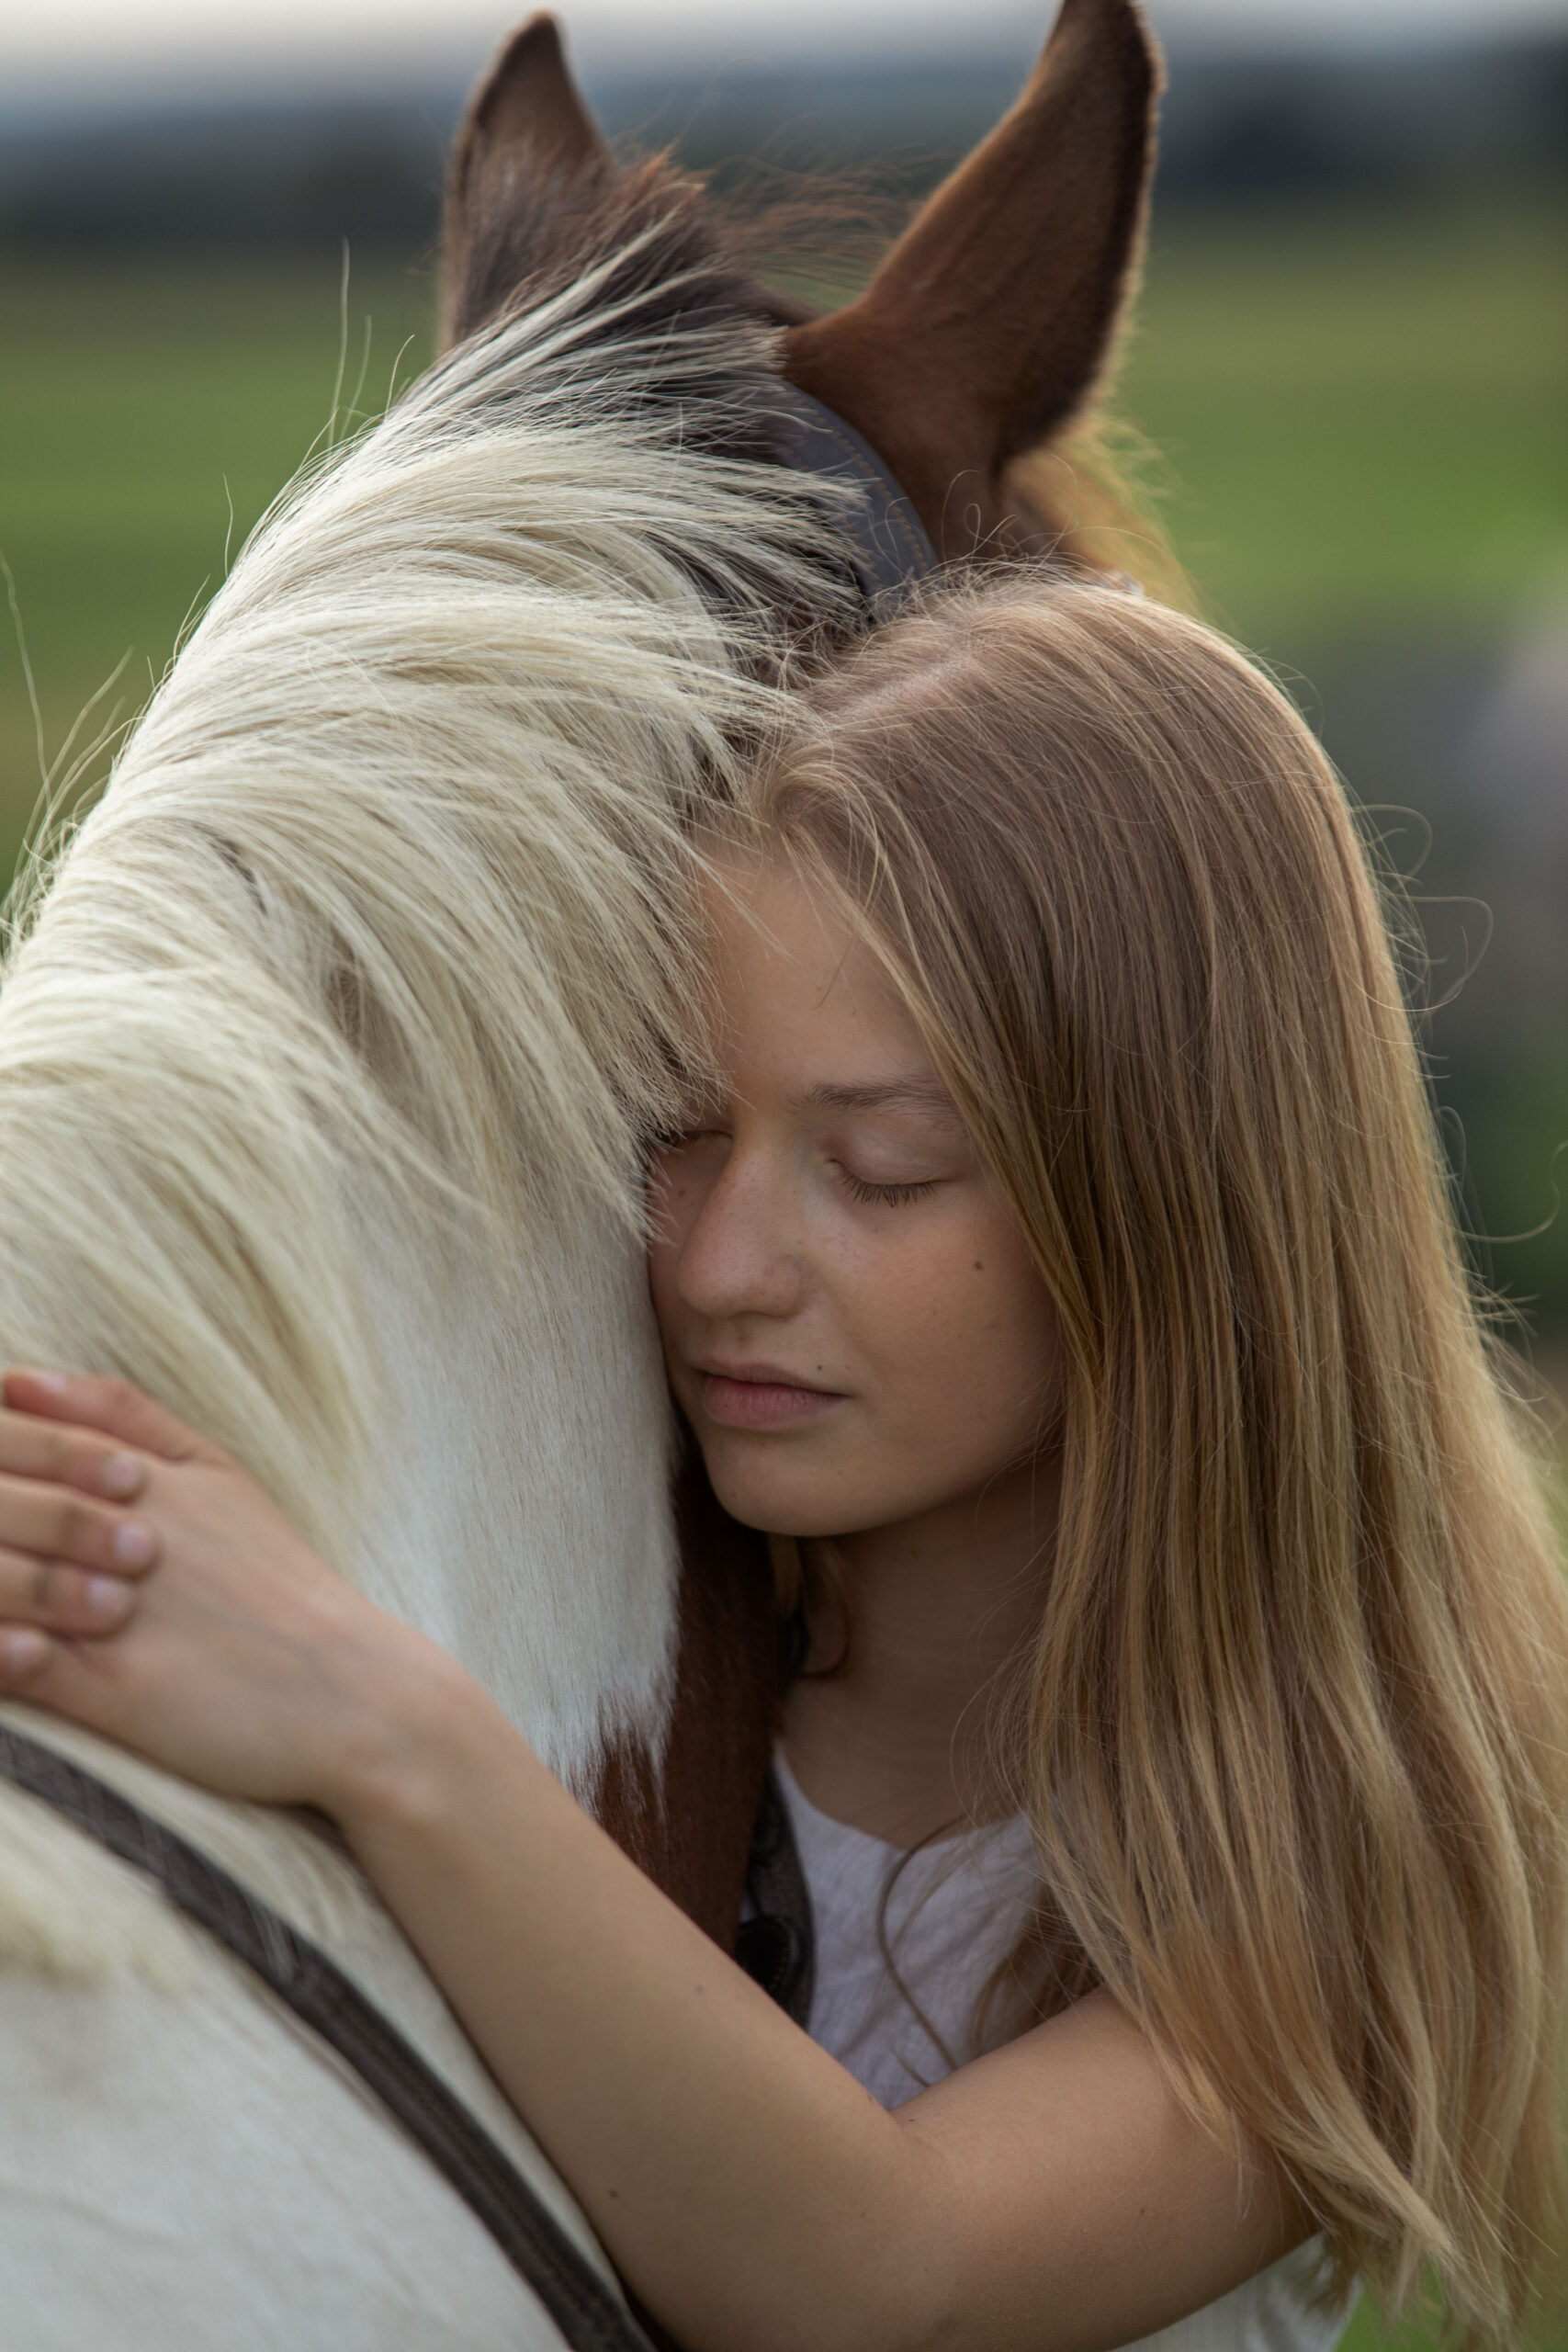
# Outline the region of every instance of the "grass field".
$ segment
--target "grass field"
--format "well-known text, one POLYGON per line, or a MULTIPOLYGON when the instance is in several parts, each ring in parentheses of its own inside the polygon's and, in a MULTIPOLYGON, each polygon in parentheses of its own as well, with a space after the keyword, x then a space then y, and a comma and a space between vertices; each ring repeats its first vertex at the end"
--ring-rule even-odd
POLYGON ((1457 630, 1492 623, 1568 568, 1568 311, 1562 300, 1568 227, 1546 211, 1328 217, 1156 232, 1146 295, 1124 380, 1126 406, 1165 453, 1173 481, 1167 514, 1181 550, 1225 619, 1249 643, 1288 659, 1294 647, 1364 631, 1457 630))
MULTIPOLYGON (((1124 378, 1123 409, 1165 453, 1160 476, 1168 526, 1217 616, 1277 660, 1308 668, 1321 645, 1356 637, 1485 631, 1568 573, 1568 323, 1561 299, 1566 236, 1549 214, 1513 212, 1201 224, 1178 220, 1156 233, 1146 300, 1124 378)), ((46 756, 54 757, 79 708, 123 658, 127 665, 105 708, 133 709, 243 534, 328 424, 340 353, 338 262, 233 268, 0 265, 0 547, 14 574, 37 684, 46 756)), ((367 316, 372 322, 361 409, 372 409, 429 354, 430 274, 381 265, 354 274, 346 391, 358 378, 367 316)), ((15 648, 0 641, 0 867, 7 865, 39 787, 33 722, 15 648)), ((1425 2323, 1386 2334, 1362 2313, 1347 2341, 1354 2352, 1425 2352, 1435 2339, 1425 2323)))
MULTIPOLYGON (((340 343, 337 263, 250 266, 242 271, 41 266, 0 271, 0 544, 16 581, 51 758, 84 702, 129 655, 114 700, 134 708, 168 657, 185 617, 222 576, 226 544, 234 548, 329 423, 340 343)), ((412 335, 403 372, 428 356, 429 287, 412 272, 386 269, 353 288, 355 335, 371 317, 375 379, 365 385, 366 404, 382 402, 398 353, 412 335)), ((21 668, 13 647, 0 653, 0 861, 16 837, 38 788, 38 762, 21 668)), ((358 341, 347 389, 358 374, 358 341)))

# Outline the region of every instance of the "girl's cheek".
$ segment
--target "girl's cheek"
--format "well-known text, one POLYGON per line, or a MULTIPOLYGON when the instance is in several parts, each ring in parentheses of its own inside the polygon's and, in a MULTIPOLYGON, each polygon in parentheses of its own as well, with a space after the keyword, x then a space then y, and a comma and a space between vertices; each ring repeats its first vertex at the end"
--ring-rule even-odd
POLYGON ((939 1254, 912 1250, 863 1270, 846 1304, 868 1360, 878 1365, 889 1397, 896 1396, 920 1420, 953 1409, 955 1387, 971 1382, 983 1351, 984 1314, 971 1278, 965 1280, 939 1254))

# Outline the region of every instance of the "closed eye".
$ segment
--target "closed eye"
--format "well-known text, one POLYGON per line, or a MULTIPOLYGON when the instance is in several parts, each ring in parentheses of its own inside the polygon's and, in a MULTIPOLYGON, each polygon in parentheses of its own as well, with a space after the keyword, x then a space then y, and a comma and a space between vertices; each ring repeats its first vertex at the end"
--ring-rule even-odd
POLYGON ((883 1184, 870 1182, 855 1176, 840 1164, 839 1172, 845 1189, 856 1202, 864 1204, 902 1205, 934 1192, 938 1180, 883 1184))

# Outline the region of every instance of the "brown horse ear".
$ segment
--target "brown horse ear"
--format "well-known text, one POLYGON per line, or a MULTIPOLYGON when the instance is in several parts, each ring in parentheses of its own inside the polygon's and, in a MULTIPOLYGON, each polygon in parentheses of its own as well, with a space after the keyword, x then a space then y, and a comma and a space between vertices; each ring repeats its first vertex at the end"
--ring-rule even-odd
POLYGON ((1155 113, 1161 79, 1158 54, 1135 0, 1066 0, 1032 76, 1009 114, 919 211, 859 298, 837 312, 789 330, 784 374, 841 413, 876 447, 906 488, 944 556, 965 554, 998 529, 1007 511, 1000 475, 1010 461, 1061 430, 1084 405, 1104 369, 1136 274, 1153 155, 1155 113))
POLYGON ((444 342, 475 325, 468 282, 470 262, 515 199, 521 183, 553 184, 563 190, 587 177, 602 183, 614 172, 612 157, 570 74, 557 21, 548 12, 533 14, 507 39, 471 95, 453 148, 444 225, 443 303, 444 342))

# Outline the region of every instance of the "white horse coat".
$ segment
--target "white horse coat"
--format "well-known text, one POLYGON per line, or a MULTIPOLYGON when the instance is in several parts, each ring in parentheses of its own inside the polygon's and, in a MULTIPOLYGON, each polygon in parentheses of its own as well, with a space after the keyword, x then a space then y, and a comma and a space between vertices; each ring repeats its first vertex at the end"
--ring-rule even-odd
MULTIPOLYGON (((667 1403, 644 1288, 636 1202, 637 1140, 669 1110, 671 1048, 693 1052, 689 828, 776 705, 763 675, 779 611, 822 616, 838 594, 815 488, 744 452, 773 356, 762 329, 706 309, 652 333, 610 262, 565 295, 459 347, 363 437, 306 475, 258 530, 142 718, 99 806, 34 893, 0 991, 0 1355, 127 1374, 241 1455, 345 1575, 458 1656, 565 1779, 587 1793, 610 1743, 660 1753, 676 1641, 667 1403)), ((555 2328, 460 2199, 341 2064, 147 1883, 32 1799, 0 1786, 0 2338, 10 2352, 488 2350, 558 2345, 555 2328)), ((3 1719, 62 1748, 191 1839, 332 1953, 476 2110, 604 2270, 586 2224, 346 1857, 302 1822, 214 1799, 20 1704, 3 1719)))

